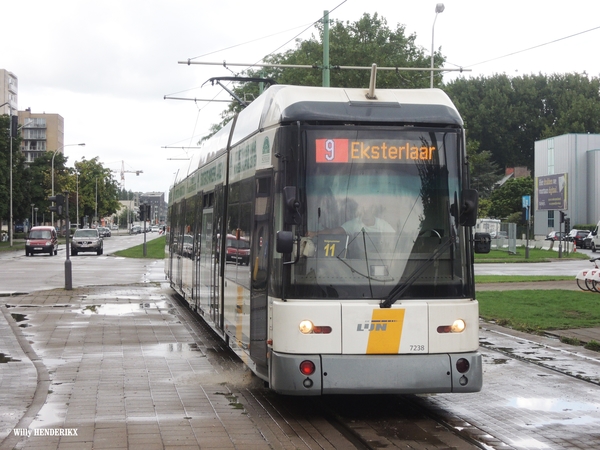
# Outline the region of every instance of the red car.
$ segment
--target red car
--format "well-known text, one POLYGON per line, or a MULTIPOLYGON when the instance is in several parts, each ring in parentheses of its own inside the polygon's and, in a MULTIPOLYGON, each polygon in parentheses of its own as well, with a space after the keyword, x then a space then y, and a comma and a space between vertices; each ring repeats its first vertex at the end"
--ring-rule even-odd
POLYGON ((57 255, 58 245, 57 234, 55 228, 48 226, 40 226, 36 227, 32 227, 28 235, 25 246, 25 253, 27 257, 36 253, 48 253, 50 256, 57 255))
POLYGON ((235 235, 227 235, 226 248, 226 261, 236 262, 242 265, 249 265, 250 253, 250 243, 248 238, 241 237, 237 240, 235 235))

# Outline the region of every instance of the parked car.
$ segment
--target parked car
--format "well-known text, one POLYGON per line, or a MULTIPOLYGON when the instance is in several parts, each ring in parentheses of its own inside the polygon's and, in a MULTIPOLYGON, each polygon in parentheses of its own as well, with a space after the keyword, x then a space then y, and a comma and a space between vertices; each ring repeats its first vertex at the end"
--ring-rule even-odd
POLYGON ((132 234, 140 234, 142 233, 142 229, 141 227, 136 225, 131 227, 129 233, 132 234))
POLYGON ((112 224, 111 226, 111 230, 118 230, 119 226, 118 228, 118 224, 112 224))
POLYGON ((583 243, 583 248, 586 249, 590 249, 593 247, 591 246, 592 242, 593 236, 591 232, 584 238, 583 243))
POLYGON ((590 230, 578 230, 574 229, 572 230, 571 230, 567 238, 568 242, 573 242, 577 246, 575 247, 583 248, 583 242, 586 237, 590 234, 590 230))
POLYGON ((565 237, 565 233, 563 232, 551 231, 546 237, 545 240, 558 241, 565 237))
POLYGON ((37 227, 32 227, 28 235, 25 246, 25 253, 27 257, 36 253, 48 253, 50 256, 57 255, 58 247, 58 243, 56 230, 52 227, 48 226, 41 226, 37 227))
POLYGON ((103 240, 99 233, 98 229, 77 229, 74 234, 71 241, 71 252, 74 257, 81 252, 96 252, 97 256, 103 254, 103 240))
POLYGON ((159 227, 160 226, 155 225, 151 226, 151 232, 159 232, 159 227))

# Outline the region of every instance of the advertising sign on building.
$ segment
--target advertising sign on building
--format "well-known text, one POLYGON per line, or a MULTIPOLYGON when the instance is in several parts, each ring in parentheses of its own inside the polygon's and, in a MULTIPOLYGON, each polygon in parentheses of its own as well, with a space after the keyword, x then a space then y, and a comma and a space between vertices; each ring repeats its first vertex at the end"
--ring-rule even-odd
POLYGON ((567 200, 568 200, 567 189, 567 173, 536 177, 536 183, 535 190, 537 201, 537 210, 564 210, 568 209, 567 200))

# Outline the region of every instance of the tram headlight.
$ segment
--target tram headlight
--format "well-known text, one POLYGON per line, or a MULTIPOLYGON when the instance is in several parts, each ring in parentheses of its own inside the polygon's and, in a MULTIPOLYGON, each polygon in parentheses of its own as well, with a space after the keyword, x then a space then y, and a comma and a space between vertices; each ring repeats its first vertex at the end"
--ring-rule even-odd
POLYGON ((313 332, 314 328, 314 324, 309 320, 302 320, 299 325, 299 329, 301 333, 306 334, 310 334, 313 332))
POLYGON ((329 326, 316 326, 309 320, 302 320, 299 325, 299 330, 304 334, 329 334, 332 332, 332 328, 329 326))
POLYGON ((451 332, 456 333, 460 333, 464 331, 466 327, 464 320, 460 319, 458 319, 453 322, 451 329, 451 332))
POLYGON ((465 320, 461 319, 457 319, 451 324, 453 325, 448 325, 438 326, 437 331, 437 332, 442 334, 447 333, 461 333, 465 330, 466 326, 465 320))

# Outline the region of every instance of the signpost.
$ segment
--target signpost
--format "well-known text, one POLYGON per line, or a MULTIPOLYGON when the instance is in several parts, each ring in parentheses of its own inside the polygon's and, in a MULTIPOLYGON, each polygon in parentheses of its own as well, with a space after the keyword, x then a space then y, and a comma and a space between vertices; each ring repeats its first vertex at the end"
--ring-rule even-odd
POLYGON ((529 259, 529 246, 530 224, 530 216, 531 200, 531 196, 527 195, 522 196, 522 206, 525 212, 525 218, 527 226, 526 237, 526 246, 525 255, 526 259, 529 259))

